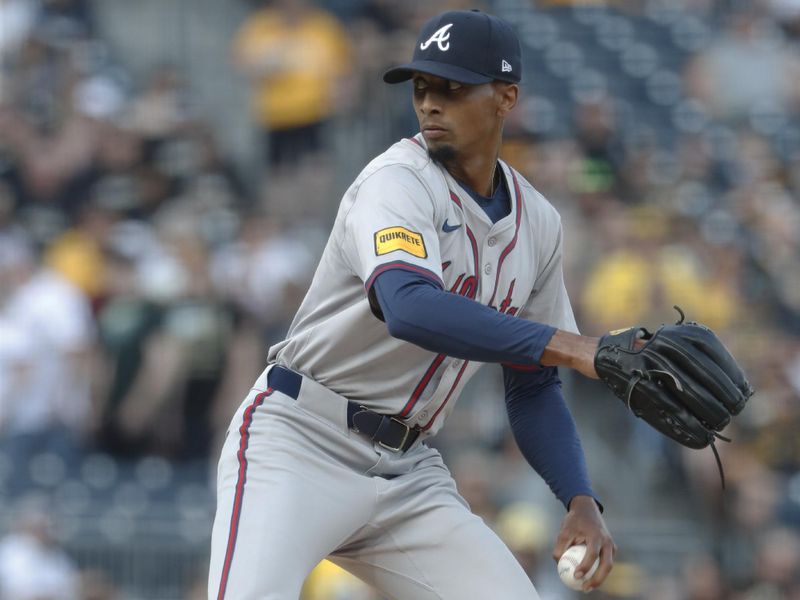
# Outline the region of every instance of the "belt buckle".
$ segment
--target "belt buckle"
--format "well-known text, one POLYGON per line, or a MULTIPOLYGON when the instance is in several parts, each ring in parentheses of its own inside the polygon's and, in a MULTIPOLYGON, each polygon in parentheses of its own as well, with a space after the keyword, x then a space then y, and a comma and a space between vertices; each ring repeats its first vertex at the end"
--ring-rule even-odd
POLYGON ((390 451, 395 452, 400 452, 405 444, 411 431, 411 427, 405 423, 394 417, 390 417, 390 421, 391 420, 399 424, 405 428, 405 432, 401 441, 397 447, 390 446, 382 441, 378 441, 378 444, 382 447, 390 451))

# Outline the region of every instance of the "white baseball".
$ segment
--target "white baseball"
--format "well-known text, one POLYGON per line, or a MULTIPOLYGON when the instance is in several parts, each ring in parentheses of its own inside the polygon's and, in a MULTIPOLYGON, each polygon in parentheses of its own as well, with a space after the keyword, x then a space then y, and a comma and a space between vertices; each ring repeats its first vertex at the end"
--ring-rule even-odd
POLYGON ((559 576, 566 586, 574 590, 581 591, 584 583, 590 579, 596 570, 599 564, 599 556, 583 578, 579 579, 575 578, 574 573, 578 566, 584 558, 586 551, 586 544, 579 544, 570 547, 564 552, 558 562, 557 568, 559 576))

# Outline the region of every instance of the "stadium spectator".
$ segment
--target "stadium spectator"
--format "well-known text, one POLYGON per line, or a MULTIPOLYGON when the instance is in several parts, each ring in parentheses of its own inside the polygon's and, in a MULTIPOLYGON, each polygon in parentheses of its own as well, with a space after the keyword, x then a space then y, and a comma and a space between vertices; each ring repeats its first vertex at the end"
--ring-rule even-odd
MULTIPOLYGON (((195 235, 195 223, 190 214, 181 210, 160 222, 148 253, 138 259, 136 282, 127 277, 125 260, 117 261, 118 283, 123 286, 134 284, 128 295, 136 314, 135 325, 115 339, 111 311, 104 315, 110 342, 114 339, 118 351, 117 376, 125 377, 125 388, 116 387, 114 404, 109 406, 105 418, 110 430, 105 434, 115 450, 136 455, 153 451, 177 459, 202 459, 208 456, 211 433, 210 413, 225 357, 230 327, 227 310, 214 299, 208 269, 208 249, 203 240, 195 235), (135 360, 134 372, 127 371, 131 365, 119 360, 135 360)), ((119 310, 124 305, 118 304, 113 308, 119 310)))
POLYGON ((86 206, 76 218, 76 224, 54 237, 44 254, 42 261, 79 289, 95 306, 103 300, 106 292, 105 249, 110 231, 118 217, 116 213, 96 207, 86 206))
MULTIPOLYGON (((67 461, 75 460, 86 433, 85 426, 91 411, 92 376, 95 328, 89 303, 82 293, 57 273, 45 267, 39 266, 28 241, 6 237, 0 249, 0 289, 3 293, 0 303, 0 318, 17 332, 26 342, 15 356, 16 385, 10 390, 3 390, 0 424, 0 441, 16 467, 23 472, 29 458, 36 452, 51 451, 67 461)), ((24 482, 24 475, 15 479, 16 486, 24 482)))
POLYGON ((29 510, 17 520, 15 528, 0 540, 0 596, 5 600, 80 600, 80 585, 78 569, 53 537, 51 519, 43 512, 29 510))
POLYGON ((261 129, 265 151, 271 165, 288 167, 310 154, 316 153, 325 148, 325 123, 337 112, 343 84, 353 67, 349 36, 333 15, 322 9, 313 7, 308 0, 275 0, 265 3, 247 19, 237 35, 233 49, 235 64, 251 79, 254 120, 261 129))
POLYGON ((690 61, 685 72, 686 83, 689 94, 703 102, 713 116, 737 123, 745 122, 761 113, 782 115, 797 114, 800 109, 800 60, 795 49, 787 45, 771 20, 766 17, 762 2, 739 2, 734 11, 726 15, 724 29, 714 38, 709 46, 690 61))
MULTIPOLYGON (((600 101, 583 103, 577 106, 575 112, 574 138, 581 153, 581 160, 576 166, 573 176, 573 187, 584 194, 591 194, 602 198, 610 196, 617 199, 626 199, 623 166, 626 160, 625 150, 617 124, 613 105, 607 97, 600 101)), ((632 201, 641 201, 636 198, 632 201)))
POLYGON ((736 303, 736 261, 730 263, 731 273, 721 269, 714 271, 708 258, 711 250, 700 238, 691 234, 693 226, 676 218, 671 212, 650 205, 622 212, 612 211, 601 223, 611 228, 607 239, 619 239, 619 248, 608 247, 589 271, 581 299, 583 314, 591 327, 601 330, 621 321, 640 322, 656 322, 667 320, 672 306, 677 304, 695 319, 717 329, 723 329, 731 325, 739 309, 736 303))
POLYGON ((314 269, 313 237, 304 239, 299 232, 288 231, 285 224, 276 219, 256 213, 247 216, 238 235, 234 240, 218 246, 212 255, 209 267, 211 280, 218 297, 230 311, 232 319, 232 330, 220 388, 214 408, 214 427, 220 443, 228 425, 232 399, 248 389, 253 376, 262 368, 264 353, 269 343, 284 333, 303 294, 314 269))
POLYGON ((800 588, 800 539, 797 530, 772 525, 757 533, 755 541, 755 551, 746 571, 748 577, 739 588, 740 593, 734 598, 781 598, 794 599, 800 588))
MULTIPOLYGON (((127 121, 130 127, 140 135, 149 146, 155 146, 176 133, 188 122, 192 114, 192 107, 185 81, 179 69, 175 65, 165 64, 156 68, 149 74, 145 87, 131 102, 128 110, 127 121)), ((147 154, 153 154, 150 149, 147 154)))
POLYGON ((684 597, 688 600, 715 600, 727 597, 730 592, 725 583, 724 576, 718 562, 712 555, 690 555, 685 562, 683 567, 684 597))

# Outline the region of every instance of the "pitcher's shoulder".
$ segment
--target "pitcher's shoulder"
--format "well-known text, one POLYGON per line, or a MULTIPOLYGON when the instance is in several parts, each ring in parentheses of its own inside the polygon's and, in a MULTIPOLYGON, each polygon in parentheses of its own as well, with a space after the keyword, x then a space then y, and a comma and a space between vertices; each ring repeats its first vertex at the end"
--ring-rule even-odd
POLYGON ((440 166, 430 159, 423 145, 415 138, 405 138, 395 143, 367 164, 356 179, 356 183, 360 183, 374 175, 380 173, 380 177, 396 175, 401 176, 413 176, 425 184, 432 192, 443 185, 446 187, 445 179, 440 166))
POLYGON ((540 219, 544 218, 551 219, 559 222, 561 218, 555 206, 520 173, 505 163, 503 163, 506 169, 513 174, 512 178, 516 183, 524 205, 528 211, 530 211, 540 219))

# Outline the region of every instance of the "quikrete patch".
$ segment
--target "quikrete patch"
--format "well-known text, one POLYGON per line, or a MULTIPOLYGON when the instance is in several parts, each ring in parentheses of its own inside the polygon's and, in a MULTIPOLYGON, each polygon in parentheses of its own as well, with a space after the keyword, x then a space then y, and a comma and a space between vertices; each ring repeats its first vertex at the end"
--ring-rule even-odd
POLYGON ((383 255, 398 250, 403 251, 420 258, 427 258, 427 253, 421 233, 414 232, 400 226, 382 229, 374 234, 375 252, 377 256, 383 255))

